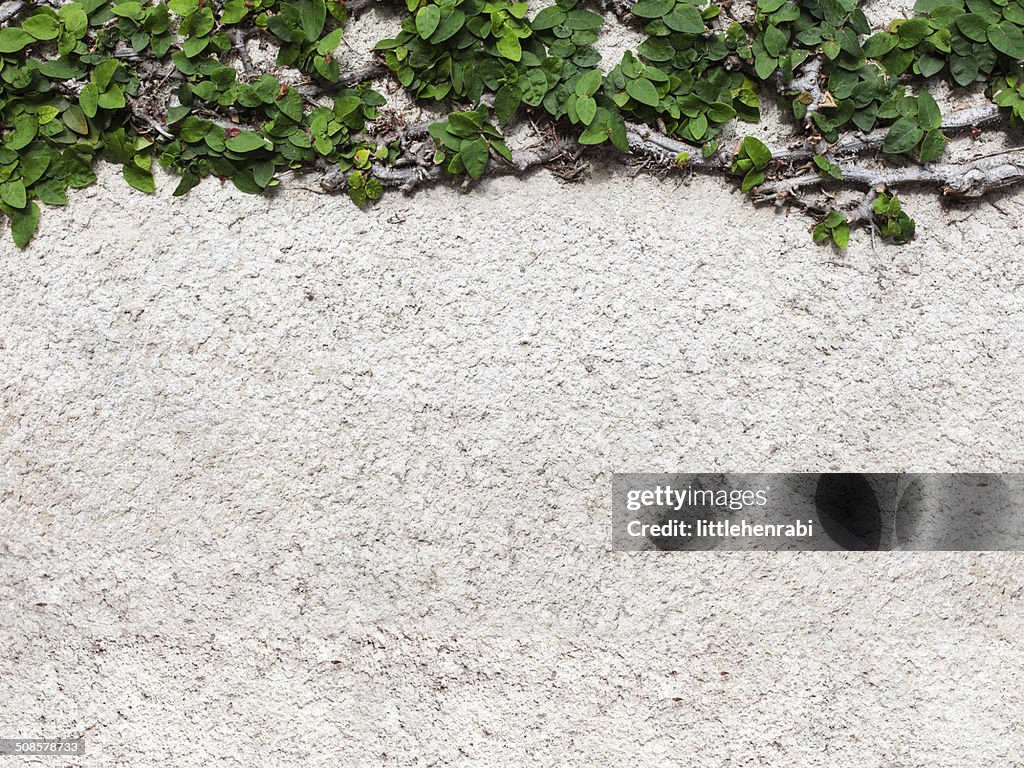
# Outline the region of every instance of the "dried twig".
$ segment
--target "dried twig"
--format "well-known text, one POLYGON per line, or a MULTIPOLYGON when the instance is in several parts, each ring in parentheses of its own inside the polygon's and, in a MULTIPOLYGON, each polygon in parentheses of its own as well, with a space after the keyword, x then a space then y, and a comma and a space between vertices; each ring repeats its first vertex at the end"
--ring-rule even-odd
MULTIPOLYGON (((432 159, 434 149, 432 140, 413 143, 393 166, 375 162, 372 166, 372 174, 385 188, 396 188, 408 194, 420 187, 440 183, 454 178, 444 173, 442 166, 433 164, 432 159)), ((558 139, 544 139, 534 147, 512 151, 512 163, 491 153, 484 171, 484 176, 491 176, 523 173, 535 168, 558 161, 572 154, 574 146, 558 139)), ((319 168, 322 172, 319 185, 326 191, 335 193, 344 189, 349 175, 321 164, 319 168)), ((410 130, 416 132, 419 128, 415 126, 410 130)))
POLYGON ((871 168, 860 165, 839 163, 843 178, 839 181, 812 173, 771 182, 758 189, 757 198, 762 199, 784 198, 808 187, 826 183, 841 183, 870 188, 879 186, 892 189, 915 185, 938 186, 944 195, 959 198, 978 198, 992 191, 1024 182, 1024 151, 1016 151, 997 156, 984 157, 962 163, 947 163, 901 168, 871 168))
POLYGON ((228 34, 238 58, 242 65, 243 71, 246 76, 253 76, 255 69, 247 47, 247 34, 242 28, 234 27, 229 30, 228 34))
POLYGON ((387 75, 389 71, 383 63, 374 62, 361 68, 341 73, 337 82, 332 84, 315 82, 300 83, 293 88, 306 98, 315 98, 330 95, 339 89, 351 87, 368 80, 379 78, 387 75))

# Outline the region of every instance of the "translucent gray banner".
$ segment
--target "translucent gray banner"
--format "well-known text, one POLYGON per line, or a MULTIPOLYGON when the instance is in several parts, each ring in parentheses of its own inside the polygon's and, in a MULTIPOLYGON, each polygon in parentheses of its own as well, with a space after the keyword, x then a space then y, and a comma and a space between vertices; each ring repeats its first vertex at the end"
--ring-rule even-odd
POLYGON ((895 473, 774 473, 746 474, 684 473, 662 474, 637 473, 613 475, 612 549, 625 551, 788 550, 897 550, 950 551, 1024 550, 1024 475, 963 473, 929 474, 895 473))
POLYGON ((0 739, 0 755, 10 755, 28 757, 43 757, 47 756, 62 757, 72 757, 84 755, 85 747, 84 740, 80 739, 0 739))

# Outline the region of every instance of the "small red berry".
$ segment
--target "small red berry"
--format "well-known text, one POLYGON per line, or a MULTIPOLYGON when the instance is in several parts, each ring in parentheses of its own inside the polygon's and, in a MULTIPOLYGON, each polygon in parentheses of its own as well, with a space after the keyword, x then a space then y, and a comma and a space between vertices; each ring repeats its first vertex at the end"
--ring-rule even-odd
POLYGON ((238 136, 241 132, 241 130, 237 128, 228 128, 227 131, 227 135, 232 138, 238 136))
POLYGON ((974 126, 971 130, 971 134, 973 138, 977 139, 978 138, 982 135, 982 131, 978 128, 974 126))

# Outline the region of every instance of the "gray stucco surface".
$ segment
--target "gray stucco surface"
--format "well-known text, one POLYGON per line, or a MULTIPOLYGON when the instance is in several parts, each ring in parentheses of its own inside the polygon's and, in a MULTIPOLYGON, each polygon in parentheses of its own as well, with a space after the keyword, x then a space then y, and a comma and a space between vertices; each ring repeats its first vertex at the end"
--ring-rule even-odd
POLYGON ((135 195, 107 171, 98 186, 75 195, 64 215, 47 210, 40 236, 26 252, 0 245, 0 681, 0 736, 85 735, 89 766, 842 766, 1015 766, 1024 761, 1021 556, 1016 554, 633 554, 608 551, 612 471, 1021 470, 1024 263, 1019 254, 1024 197, 945 212, 931 197, 908 197, 922 235, 908 248, 877 247, 861 234, 844 256, 811 244, 805 219, 754 209, 714 179, 683 186, 646 177, 604 176, 567 188, 546 175, 489 182, 470 196, 441 188, 364 212, 290 182, 272 202, 206 182, 188 200, 135 195))

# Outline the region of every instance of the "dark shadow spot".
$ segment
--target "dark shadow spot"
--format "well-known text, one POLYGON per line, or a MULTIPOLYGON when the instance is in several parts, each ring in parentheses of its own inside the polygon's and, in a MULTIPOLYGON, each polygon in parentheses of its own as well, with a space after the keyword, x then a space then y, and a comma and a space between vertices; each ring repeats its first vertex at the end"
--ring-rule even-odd
POLYGON ((895 519, 894 532, 898 546, 905 548, 910 548, 921 541, 921 523, 925 515, 923 479, 917 476, 910 483, 903 492, 898 503, 895 519))
POLYGON ((849 550, 878 550, 881 542, 882 516, 877 498, 865 476, 858 473, 823 474, 818 482, 815 494, 815 505, 821 525, 832 540, 843 548, 849 550))

